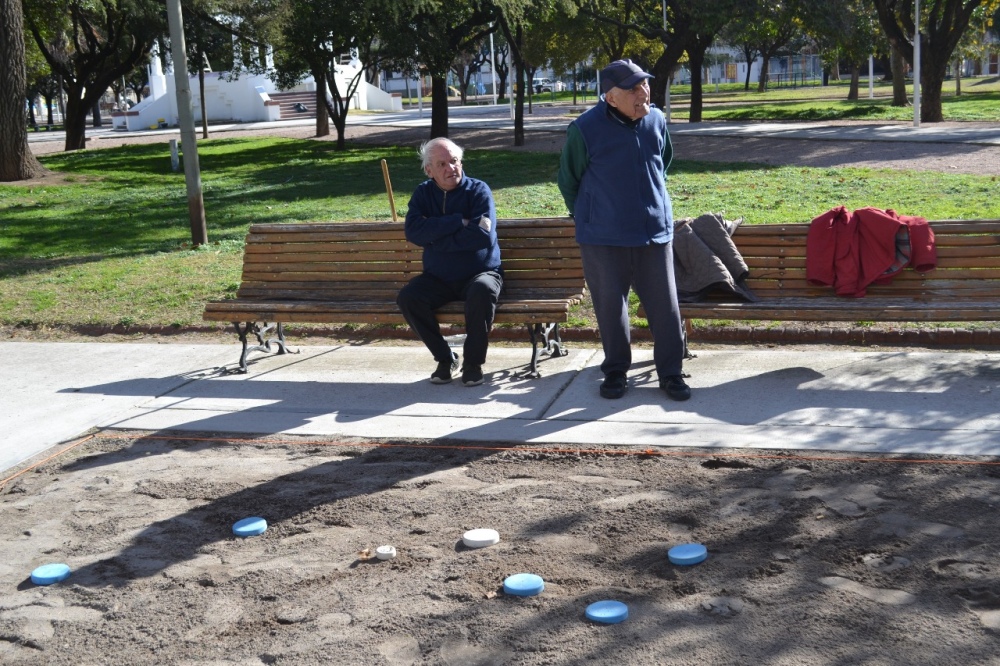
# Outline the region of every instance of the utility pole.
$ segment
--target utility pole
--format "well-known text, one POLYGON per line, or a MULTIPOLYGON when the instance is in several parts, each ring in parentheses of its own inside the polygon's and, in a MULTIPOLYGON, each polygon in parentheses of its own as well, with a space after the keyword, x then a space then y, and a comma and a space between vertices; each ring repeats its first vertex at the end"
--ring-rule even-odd
POLYGON ((914 28, 915 32, 914 37, 913 51, 914 55, 914 95, 913 99, 914 113, 914 128, 920 128, 920 110, 921 60, 920 17, 920 0, 915 0, 915 19, 914 28))
POLYGON ((167 8, 178 113, 179 119, 192 242, 193 246, 198 246, 208 243, 198 156, 192 98, 187 67, 186 48, 180 0, 167 0, 167 8))
MULTIPOLYGON (((664 113, 667 124, 671 123, 671 94, 670 90, 671 86, 671 73, 668 71, 665 92, 665 104, 664 113)), ((664 33, 667 31, 667 7, 666 0, 662 0, 663 27, 664 33)), ((598 81, 598 92, 600 89, 600 85, 598 81)), ((664 41, 664 46, 666 49, 666 44, 664 41)))

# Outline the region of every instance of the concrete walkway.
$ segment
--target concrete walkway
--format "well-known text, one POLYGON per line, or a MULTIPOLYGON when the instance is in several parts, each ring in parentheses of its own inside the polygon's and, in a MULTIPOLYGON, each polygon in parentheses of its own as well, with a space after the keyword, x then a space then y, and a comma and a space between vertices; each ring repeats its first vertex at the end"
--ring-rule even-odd
POLYGON ((419 346, 302 346, 296 355, 255 356, 248 375, 231 374, 239 353, 235 337, 232 345, 0 342, 0 361, 8 389, 0 421, 0 470, 8 469, 75 438, 92 428, 200 431, 235 434, 255 433, 391 439, 430 438, 554 445, 792 449, 869 453, 1000 455, 1000 354, 987 352, 774 351, 734 347, 723 351, 703 351, 685 365, 694 394, 689 402, 673 403, 657 388, 650 351, 636 350, 627 397, 614 402, 599 398, 601 350, 572 345, 568 356, 542 362, 542 379, 518 379, 531 353, 527 347, 491 347, 486 383, 479 387, 430 384, 427 380, 434 363, 419 346))

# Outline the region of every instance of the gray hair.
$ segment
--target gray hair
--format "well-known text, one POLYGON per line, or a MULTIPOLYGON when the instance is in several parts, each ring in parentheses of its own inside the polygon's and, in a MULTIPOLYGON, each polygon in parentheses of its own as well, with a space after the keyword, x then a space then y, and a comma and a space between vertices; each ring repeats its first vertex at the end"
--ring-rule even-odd
POLYGON ((436 147, 443 146, 447 148, 458 157, 459 161, 463 159, 464 150, 450 139, 443 137, 439 137, 427 141, 421 144, 419 151, 422 168, 426 169, 432 161, 431 154, 436 147))

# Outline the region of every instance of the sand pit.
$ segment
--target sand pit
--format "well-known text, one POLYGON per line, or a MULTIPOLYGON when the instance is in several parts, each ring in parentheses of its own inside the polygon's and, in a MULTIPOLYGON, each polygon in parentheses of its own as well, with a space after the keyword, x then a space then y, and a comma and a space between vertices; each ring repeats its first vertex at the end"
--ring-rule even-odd
POLYGON ((0 661, 4 664, 786 664, 994 664, 1000 645, 1000 530, 996 523, 1000 470, 994 459, 905 460, 901 457, 786 452, 726 453, 676 449, 652 452, 623 448, 612 452, 415 442, 384 443, 135 433, 101 433, 6 484, 0 493, 0 661), (603 625, 584 618, 587 606, 602 599, 626 603, 630 615, 621 624, 603 625), (532 573, 545 580, 542 594, 522 597, 503 593, 505 577, 532 573), (709 557, 695 566, 670 564, 668 549, 684 542, 705 544, 709 557), (56 561, 73 570, 66 581, 41 587, 28 579, 33 568, 56 561), (251 515, 266 518, 267 532, 246 539, 233 536, 232 524, 251 515), (462 543, 466 530, 495 529, 501 541, 480 549, 462 543), (374 554, 383 544, 395 547, 397 557, 381 561, 374 554))

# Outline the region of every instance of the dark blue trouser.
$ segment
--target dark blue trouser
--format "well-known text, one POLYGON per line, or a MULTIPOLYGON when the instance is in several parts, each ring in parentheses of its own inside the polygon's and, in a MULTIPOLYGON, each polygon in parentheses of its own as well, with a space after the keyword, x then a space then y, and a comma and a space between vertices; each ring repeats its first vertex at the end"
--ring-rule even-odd
POLYGON ((613 371, 627 372, 631 365, 630 326, 627 308, 629 289, 633 287, 645 310, 654 342, 654 362, 658 376, 661 381, 668 376, 681 374, 684 350, 683 330, 677 298, 673 267, 672 243, 633 247, 593 245, 581 245, 581 252, 587 285, 591 293, 605 357, 600 369, 606 374, 613 371))
POLYGON ((477 275, 466 281, 446 282, 426 273, 416 276, 397 295, 397 304, 409 325, 417 334, 438 362, 450 361, 452 357, 450 347, 442 335, 434 311, 450 301, 465 301, 466 338, 463 352, 464 362, 473 365, 485 364, 488 344, 488 335, 492 327, 496 307, 503 282, 500 273, 489 271, 477 275))

